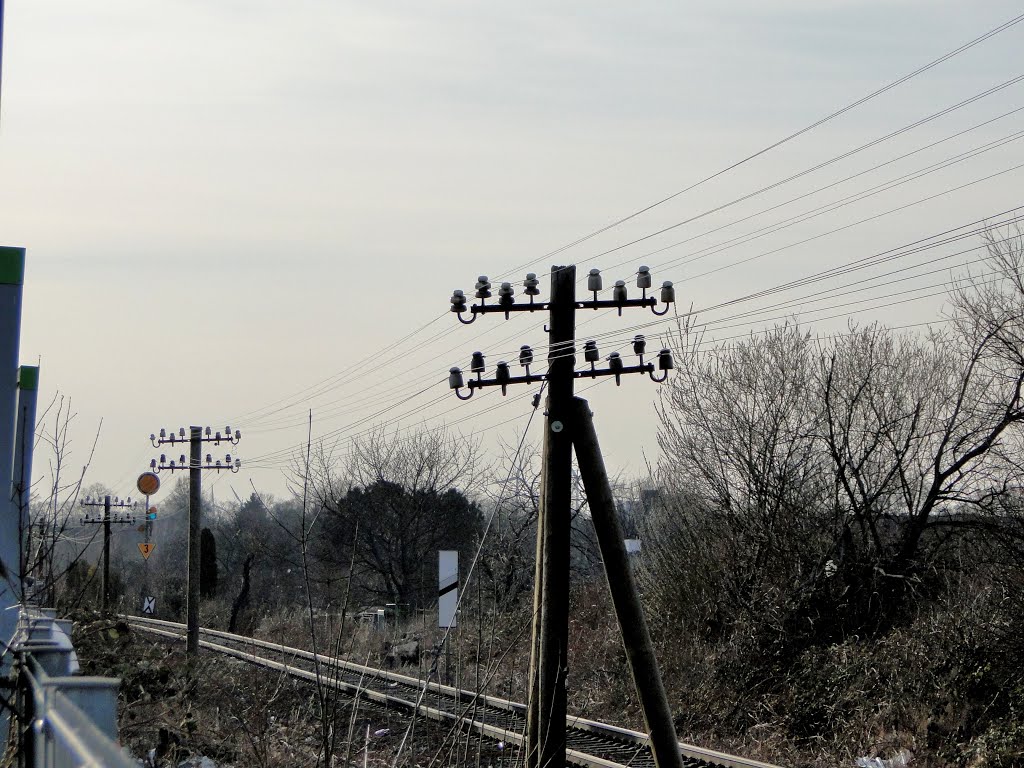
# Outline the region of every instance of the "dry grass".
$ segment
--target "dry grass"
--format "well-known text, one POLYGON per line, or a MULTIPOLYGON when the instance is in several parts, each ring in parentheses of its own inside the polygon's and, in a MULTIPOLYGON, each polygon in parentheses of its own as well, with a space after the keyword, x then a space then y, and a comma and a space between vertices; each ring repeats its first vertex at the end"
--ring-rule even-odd
MULTIPOLYGON (((913 619, 876 638, 849 637, 832 644, 790 648, 784 635, 764 626, 739 627, 714 643, 662 626, 655 640, 681 740, 784 765, 817 768, 852 765, 857 757, 912 753, 914 766, 1024 766, 1024 688, 1021 591, 1018 585, 966 578, 945 588, 944 597, 922 604, 913 619)), ((318 706, 311 687, 282 678, 254 675, 240 662, 203 656, 191 671, 178 644, 151 640, 104 621, 81 621, 75 641, 87 670, 122 677, 122 738, 140 756, 162 744, 168 755, 205 754, 227 764, 264 766, 315 765, 319 746, 318 706)), ((641 730, 642 720, 604 584, 591 584, 574 592, 570 620, 569 706, 572 713, 641 730)), ((451 683, 505 698, 526 701, 530 615, 523 606, 504 613, 464 613, 450 640, 451 683)), ((321 617, 318 622, 319 648, 337 648, 346 659, 376 667, 384 664, 384 641, 418 635, 424 649, 419 665, 400 670, 424 680, 435 661, 429 650, 443 635, 430 617, 395 623, 382 631, 349 621, 341 638, 331 618, 321 617)), ((476 743, 420 724, 405 760, 424 765, 476 764, 476 743)), ((404 727, 401 720, 357 719, 350 756, 361 758, 367 731, 391 730, 371 743, 370 761, 388 762, 404 727)), ((308 617, 298 611, 260 619, 253 634, 290 645, 309 648, 308 617)), ((349 709, 341 707, 338 733, 348 734, 349 709)), ((483 751, 483 765, 500 756, 483 751)), ((445 678, 443 657, 436 670, 445 678)))
MULTIPOLYGON (((253 668, 242 661, 203 654, 191 665, 184 657, 183 644, 131 631, 125 624, 89 616, 78 616, 73 638, 85 673, 120 677, 119 727, 122 744, 140 759, 154 753, 156 766, 174 766, 189 756, 203 755, 214 759, 219 767, 289 768, 320 765, 318 702, 311 685, 276 673, 253 674, 253 668)), ((402 713, 386 713, 360 707, 353 725, 350 761, 355 765, 391 765, 406 724, 402 713)), ((447 732, 422 721, 417 724, 416 735, 405 752, 412 763, 425 765, 446 749, 447 732)), ((338 711, 339 755, 345 755, 344 737, 349 731, 350 709, 347 702, 338 711)))

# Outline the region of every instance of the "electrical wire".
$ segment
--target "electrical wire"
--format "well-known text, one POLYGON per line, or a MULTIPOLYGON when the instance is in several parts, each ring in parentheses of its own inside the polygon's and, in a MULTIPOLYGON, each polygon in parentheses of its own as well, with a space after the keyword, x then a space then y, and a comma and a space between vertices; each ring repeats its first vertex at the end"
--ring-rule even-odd
MULTIPOLYGON (((975 157, 981 153, 1005 144, 1020 137, 1020 133, 1005 137, 1002 140, 997 140, 976 148, 975 149, 952 157, 935 164, 877 186, 870 189, 843 199, 812 210, 818 213, 804 214, 803 217, 794 217, 788 220, 785 220, 776 225, 769 225, 770 226, 757 231, 757 232, 736 238, 733 241, 726 241, 725 244, 719 244, 717 251, 715 246, 704 249, 704 256, 692 256, 688 258, 689 262, 710 255, 709 250, 711 253, 720 252, 726 245, 741 244, 747 242, 762 234, 768 234, 790 225, 813 218, 816 215, 835 210, 841 206, 859 201, 871 195, 888 190, 900 184, 920 178, 924 175, 940 170, 954 163, 975 157), (770 228, 774 226, 775 229, 770 228)), ((261 410, 265 417, 305 403, 313 398, 337 386, 340 386, 346 382, 366 374, 352 373, 350 370, 348 377, 343 377, 340 382, 337 375, 324 380, 319 384, 301 391, 308 394, 298 401, 286 404, 274 409, 265 408, 261 410)), ((943 114, 966 103, 981 97, 999 88, 1006 87, 1007 84, 1012 83, 1022 78, 1017 78, 984 93, 926 118, 903 129, 896 134, 935 117, 936 115, 943 114)), ((263 428, 255 427, 255 431, 264 431, 269 429, 289 428, 294 424, 294 417, 284 417, 284 419, 267 424, 263 428)), ((925 148, 930 147, 980 127, 1020 110, 1014 110, 928 145, 925 148)), ((436 318, 401 339, 395 346, 396 347, 405 341, 409 340, 426 328, 437 322, 444 314, 436 318)), ((826 186, 825 189, 895 161, 891 160, 874 167, 874 168, 863 171, 851 177, 826 186)), ((358 398, 353 402, 351 397, 342 398, 331 401, 324 405, 330 405, 334 403, 349 402, 354 405, 354 402, 364 402, 366 398, 358 398)), ((328 417, 353 410, 351 408, 340 409, 339 411, 328 412, 328 417)), ((433 337, 438 338, 448 334, 449 330, 443 330, 433 337)), ((897 160, 919 152, 924 148, 920 148, 899 158, 897 160)), ((802 199, 814 193, 808 193, 793 199, 802 199)), ((874 144, 884 139, 884 137, 871 143, 874 144)), ((258 422, 264 419, 257 417, 255 419, 258 422)), ((358 365, 355 367, 357 371, 361 366, 358 365)), ((801 172, 798 176, 810 171, 801 172)), ((772 187, 785 182, 779 182, 772 187)), ((251 413, 260 413, 260 410, 251 413)), ((839 157, 848 156, 850 153, 839 157)), ((796 178, 794 175, 788 178, 796 178)), ((778 204, 781 206, 787 203, 778 204)), ((780 206, 773 206, 774 209, 780 206)), ((250 433, 254 428, 249 429, 250 433)), ((276 401, 280 403, 285 401, 276 401)), ((767 189, 771 187, 761 188, 767 189)), ((379 396, 379 392, 375 396, 379 396)), ((751 218, 750 216, 744 218, 751 218)), ((895 134, 889 134, 891 136, 895 134)))
MULTIPOLYGON (((563 250, 628 220, 750 160, 842 114, 985 40, 1024 19, 1023 14, 997 27, 922 67, 815 123, 701 181, 696 184, 620 220, 616 223, 584 237, 567 246, 548 253, 544 258, 555 255, 563 250)), ((780 185, 875 145, 1009 86, 1024 78, 1020 76, 945 109, 814 167, 700 215, 698 218, 780 185)), ((243 419, 259 419, 288 408, 302 405, 322 392, 324 387, 339 386, 359 376, 350 368, 278 401, 243 415, 243 419)), ((392 345, 392 349, 411 339, 439 320, 443 315, 421 326, 392 345)), ((361 366, 374 358, 372 354, 353 367, 357 372, 361 366)), ((620 250, 624 245, 611 250, 620 250)))
MULTIPOLYGON (((864 257, 784 283, 724 302, 706 307, 687 314, 700 314, 783 291, 840 276, 925 252, 929 250, 981 235, 992 230, 1024 222, 1024 216, 1016 213, 1024 208, 1013 208, 909 243, 864 257)), ((611 333, 633 332, 673 322, 673 318, 669 317, 635 325, 625 329, 619 328, 611 333)), ((939 258, 947 259, 985 249, 983 244, 939 258)), ((577 322, 577 329, 611 314, 615 310, 607 310, 588 320, 577 322)), ((542 345, 534 350, 541 351, 547 348, 542 345)), ((603 335, 599 334, 592 337, 598 340, 603 335)))
MULTIPOLYGON (((548 258, 585 241, 641 214, 735 168, 833 119, 858 106, 868 100, 877 96, 956 55, 961 52, 1018 23, 1024 19, 1023 14, 952 51, 907 75, 881 88, 803 129, 790 135, 706 178, 669 196, 658 201, 570 243, 546 254, 543 258, 548 258)), ((286 410, 321 394, 365 374, 356 373, 361 366, 357 365, 353 368, 350 368, 290 395, 262 408, 249 412, 257 421, 279 412, 286 410), (295 399, 304 396, 300 401, 295 399)), ((421 326, 395 343, 395 347, 407 342, 431 326, 447 313, 443 314, 431 321, 421 326)), ((971 183, 974 184, 1021 167, 1016 167, 971 183)), ((877 217, 873 217, 833 231, 840 231, 849 227, 872 220, 877 217)), ((753 259, 748 259, 714 270, 716 271, 747 262, 753 259)), ((905 206, 879 215, 886 215, 910 206, 905 206)), ((369 416, 355 423, 360 425, 374 416, 369 416)), ((786 247, 803 244, 817 238, 812 238, 786 247)), ((1017 78, 1000 87, 1006 87, 1022 78, 1017 78)), ((347 426, 333 432, 338 433, 343 430, 350 429, 352 425, 347 426)), ((949 191, 956 191, 971 185, 964 185, 949 191)), ((421 394, 437 385, 435 384, 416 394, 421 394)), ((398 405, 407 402, 412 398, 407 398, 398 405)), ((371 355, 366 359, 371 361, 375 355, 371 355)), ((709 272, 692 279, 713 273, 709 272)), ((762 254, 754 258, 758 258, 769 254, 762 254)), ((924 200, 935 199, 937 195, 924 200)), ((451 331, 445 331, 443 335, 451 331)))
MULTIPOLYGON (((982 250, 985 246, 976 247, 959 251, 934 258, 922 263, 903 267, 856 281, 853 286, 860 285, 861 287, 853 288, 848 285, 842 285, 808 295, 804 295, 776 304, 751 310, 724 318, 719 318, 712 322, 704 323, 705 327, 715 327, 723 325, 726 321, 764 313, 768 311, 820 302, 877 288, 877 285, 861 285, 865 283, 874 283, 897 274, 927 266, 965 254, 982 250)), ((917 293, 939 287, 940 283, 918 287, 895 294, 886 294, 882 296, 874 296, 855 302, 850 302, 843 306, 853 306, 867 302, 876 302, 880 299, 917 293)), ((606 337, 620 337, 624 333, 630 334, 637 330, 647 330, 652 327, 662 325, 673 320, 660 319, 647 323, 640 324, 624 329, 619 329, 606 335, 606 337)), ((889 279, 886 286, 917 279, 948 270, 947 266, 918 274, 906 275, 896 280, 889 279)), ((948 244, 954 238, 948 238, 927 247, 935 247, 948 244)), ((861 259, 857 269, 863 269, 872 265, 861 259)), ((974 230, 959 235, 956 239, 961 239, 975 234, 974 230)), ((836 307, 834 306, 816 310, 816 312, 829 311, 836 307)), ((918 247, 911 251, 915 253, 923 252, 926 248, 918 247)), ((889 254, 889 261, 897 255, 907 255, 907 251, 899 254, 889 254)), ((428 392, 436 385, 432 385, 416 394, 428 392)), ((827 277, 842 273, 833 270, 827 277)), ((810 284, 810 280, 804 280, 799 284, 804 285, 810 284)), ((699 310, 694 314, 700 314, 710 310, 699 310)), ((594 339, 602 339, 602 335, 595 335, 594 339)), ((419 411, 424 406, 416 406, 415 410, 419 411)), ((370 417, 366 417, 360 421, 364 423, 370 417)), ((927 296, 933 296, 938 294, 931 293, 927 296)), ((427 405, 436 404, 436 400, 427 405)), ((409 414, 402 414, 399 419, 409 414)), ((443 383, 442 379, 437 384, 443 383)), ((731 302, 725 305, 730 306, 731 302)), ((883 306, 892 306, 887 304, 883 306)))
MULTIPOLYGON (((1024 215, 1005 215, 1022 209, 1018 208, 996 214, 997 219, 979 227, 975 227, 981 220, 969 223, 899 247, 856 259, 829 269, 722 303, 687 312, 683 316, 699 316, 715 310, 828 279, 849 274, 950 244, 994 230, 1024 222, 1024 215)), ((878 275, 818 292, 818 296, 833 294, 849 286, 868 281, 876 281, 895 274, 987 249, 987 245, 982 244, 878 275)), ((681 317, 676 316, 657 319, 601 334, 589 335, 592 340, 614 339, 622 335, 676 323, 681 317)), ((807 297, 801 297, 787 302, 797 306, 807 297)), ((743 314, 716 319, 717 323, 736 318, 743 314)), ((944 271, 944 268, 922 274, 917 277, 944 271)), ((584 321, 577 324, 578 328, 591 321, 584 321)), ((1009 241, 1013 237, 995 243, 1009 241)), ((775 304, 778 308, 786 304, 775 304)))
MULTIPOLYGON (((703 249, 701 258, 724 251, 733 246, 747 242, 838 209, 930 174, 1022 138, 1024 130, 1010 135, 897 178, 844 199, 819 207, 797 217, 787 219, 730 241, 703 249)), ((1023 166, 1019 165, 917 200, 809 238, 777 248, 747 259, 694 276, 691 280, 734 266, 783 251, 882 217, 966 188, 1016 170, 1023 166)))
MULTIPOLYGON (((1024 105, 997 117, 927 144, 905 154, 832 182, 817 187, 805 193, 738 219, 732 220, 711 229, 708 229, 686 239, 647 252, 639 256, 639 260, 645 260, 650 257, 692 242, 728 228, 815 195, 849 181, 920 153, 940 144, 963 135, 1020 112, 1024 110, 1024 105)), ((677 263, 687 263, 676 260, 655 264, 655 268, 662 269, 677 263)), ((629 262, 624 261, 611 265, 611 269, 625 266, 629 262)))
MULTIPOLYGON (((870 297, 840 304, 832 304, 828 306, 812 310, 811 313, 817 313, 830 312, 841 307, 861 306, 865 304, 870 304, 869 310, 884 308, 941 295, 945 290, 924 295, 914 295, 945 285, 941 283, 916 287, 911 289, 883 295, 870 297), (878 302, 888 298, 904 297, 911 296, 897 301, 887 302, 880 304, 878 302)), ((854 294, 877 287, 877 285, 869 285, 854 289, 840 290, 843 286, 819 292, 810 296, 802 296, 783 303, 779 303, 770 307, 764 307, 739 314, 736 318, 748 317, 754 315, 763 314, 769 310, 792 306, 829 300, 841 296, 854 294)), ((734 318, 721 318, 713 322, 705 323, 699 326, 703 329, 718 328, 725 329, 737 327, 749 323, 727 325, 726 321, 734 318)), ((877 275, 857 282, 876 282, 891 274, 917 268, 924 265, 913 265, 881 275, 877 275)), ((886 285, 918 278, 946 270, 945 268, 908 276, 905 276, 899 280, 894 281, 890 280, 886 285)), ((925 265, 952 257, 960 254, 950 254, 925 263, 925 265)), ((634 330, 643 328, 652 324, 644 324, 626 330, 630 333, 634 330)), ((785 318, 786 314, 781 316, 765 319, 761 319, 760 322, 785 318)), ((849 316, 851 312, 839 315, 831 315, 830 318, 840 316, 849 316)), ((666 320, 657 320, 653 324, 664 324, 666 320)), ((967 251, 979 250, 985 246, 980 246, 967 251)), ((571 350, 565 354, 574 354, 576 350, 571 350)), ((622 331, 618 330, 617 335, 621 336, 622 331)), ((623 344, 628 346, 628 338, 623 344)), ((861 264, 861 269, 866 265, 861 264)), ((288 450, 294 451, 294 448, 288 450)))
POLYGON ((987 96, 1007 88, 1024 80, 1024 75, 1019 75, 981 93, 895 131, 784 179, 684 220, 598 253, 593 258, 599 258, 660 235, 766 192, 840 161, 938 118, 987 96))
MULTIPOLYGON (((231 419, 237 423, 247 418, 252 419, 262 418, 281 409, 304 403, 309 399, 319 394, 319 390, 296 403, 282 406, 267 413, 263 413, 276 406, 302 394, 308 392, 340 378, 336 385, 340 386, 353 378, 353 371, 358 371, 368 363, 373 361, 378 353, 374 351, 351 366, 326 378, 315 384, 305 388, 290 396, 281 399, 261 408, 251 411, 239 418, 231 419)), ((397 350, 404 343, 410 341, 422 332, 439 321, 448 314, 445 312, 425 323, 390 345, 390 349, 397 350)))
MULTIPOLYGON (((335 401, 344 401, 349 403, 349 408, 343 409, 329 410, 325 416, 329 418, 351 412, 358 409, 359 403, 364 403, 370 400, 380 400, 385 399, 387 395, 397 390, 408 389, 405 385, 401 385, 384 391, 378 391, 373 394, 355 398, 347 397, 335 401)), ((263 427, 251 427, 247 432, 260 432, 271 431, 290 428, 295 426, 298 422, 290 422, 286 419, 273 422, 265 423, 263 427)), ((1019 134, 1013 134, 1009 137, 1005 137, 980 147, 976 147, 971 153, 963 153, 959 156, 955 156, 952 160, 961 160, 968 156, 973 156, 972 153, 984 151, 1000 141, 1005 141, 1017 136, 1019 134)), ((410 334, 408 338, 412 337, 415 334, 410 334)), ((436 318, 431 323, 436 322, 436 318)))
MULTIPOLYGON (((900 85, 1014 26, 1024 20, 1024 14, 1021 14, 931 61, 923 66, 899 78, 855 101, 737 161, 714 173, 677 191, 553 250, 543 255, 539 261, 548 259, 593 238, 672 200, 761 156, 817 128, 900 85)), ((537 262, 527 262, 511 271, 520 271, 537 262)))

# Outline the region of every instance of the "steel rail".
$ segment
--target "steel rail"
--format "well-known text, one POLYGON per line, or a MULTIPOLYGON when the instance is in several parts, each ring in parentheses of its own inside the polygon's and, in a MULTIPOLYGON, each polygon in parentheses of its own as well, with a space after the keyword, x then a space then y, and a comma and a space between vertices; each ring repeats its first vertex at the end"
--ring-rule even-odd
MULTIPOLYGON (((454 701, 455 712, 421 704, 419 712, 433 719, 457 722, 488 737, 522 746, 525 740, 520 732, 526 717, 526 705, 437 683, 429 683, 428 691, 454 701), (485 708, 507 712, 508 724, 501 728, 469 714, 475 703, 476 709, 485 708), (459 714, 460 705, 467 703, 464 714, 459 714), (519 721, 519 732, 514 726, 519 721)), ((647 734, 581 717, 569 716, 566 728, 581 735, 574 741, 593 742, 595 738, 609 742, 603 745, 605 753, 630 746, 635 751, 628 763, 621 763, 577 749, 567 750, 567 762, 589 768, 620 768, 626 764, 633 768, 653 766, 647 734)), ((422 679, 342 660, 277 643, 201 627, 201 634, 230 642, 322 664, 360 676, 360 680, 374 680, 420 690, 425 683, 422 679)), ((694 768, 721 766, 725 768, 780 768, 774 765, 681 742, 680 751, 694 768)), ((277 671, 283 671, 316 684, 318 676, 313 672, 209 641, 200 641, 202 647, 277 671)), ((415 702, 366 687, 363 683, 352 683, 321 673, 320 681, 382 705, 415 711, 415 702)), ((125 615, 124 619, 141 630, 175 639, 182 639, 185 629, 183 624, 150 618, 125 615)))

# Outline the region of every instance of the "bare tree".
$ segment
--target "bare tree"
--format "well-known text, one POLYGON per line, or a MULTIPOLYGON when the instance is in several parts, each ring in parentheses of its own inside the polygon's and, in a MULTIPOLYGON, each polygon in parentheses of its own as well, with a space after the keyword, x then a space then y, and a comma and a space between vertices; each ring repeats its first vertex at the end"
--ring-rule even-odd
POLYGON ((670 597, 712 625, 717 618, 763 614, 767 602, 817 637, 866 627, 879 629, 899 615, 954 535, 967 530, 1007 534, 1022 494, 1021 425, 1024 420, 1024 243, 1019 232, 1009 236, 990 234, 985 276, 960 282, 952 293, 952 329, 920 335, 896 333, 880 326, 851 327, 849 333, 818 342, 796 326, 786 325, 732 346, 706 350, 684 327, 678 340, 688 353, 660 401, 662 476, 671 510, 647 521, 651 574, 678 574, 666 587, 652 576, 650 595, 670 597))
POLYGON ((321 458, 318 482, 313 482, 313 491, 326 513, 323 519, 322 558, 344 574, 351 570, 361 596, 418 606, 432 602, 435 588, 436 550, 451 548, 465 551, 475 545, 482 521, 480 509, 472 499, 485 469, 480 465, 478 443, 444 429, 422 429, 401 433, 390 433, 381 428, 354 442, 347 462, 337 470, 321 458))
POLYGON ((47 459, 45 475, 31 484, 32 495, 36 497, 30 506, 29 528, 22 537, 25 551, 22 556, 23 579, 28 597, 50 605, 76 605, 82 596, 83 586, 80 578, 68 594, 69 575, 86 571, 84 559, 88 546, 98 535, 100 528, 94 526, 87 533, 77 526, 75 516, 85 477, 98 442, 102 421, 98 427, 80 468, 70 467, 73 455, 72 427, 77 414, 73 411, 70 398, 58 392, 37 419, 35 454, 35 467, 40 467, 40 453, 44 453, 47 459))
MULTIPOLYGON (((532 585, 536 552, 536 529, 541 497, 541 453, 537 445, 526 442, 517 446, 505 445, 502 460, 498 462, 499 471, 493 475, 488 487, 488 499, 495 516, 488 539, 484 542, 481 563, 484 579, 488 582, 490 595, 496 605, 502 606, 514 604, 532 585)), ((570 514, 571 567, 574 578, 587 579, 598 574, 600 556, 595 533, 589 517, 588 503, 581 478, 574 467, 570 514)))
POLYGON ((507 466, 489 487, 488 503, 495 515, 488 538, 484 543, 480 565, 482 578, 488 585, 489 596, 495 606, 510 606, 529 590, 533 580, 536 543, 536 529, 540 500, 540 470, 535 447, 525 444, 519 449, 506 445, 500 466, 507 466))
POLYGON ((828 480, 815 436, 820 411, 813 393, 814 339, 795 325, 785 325, 728 347, 704 348, 701 337, 682 327, 675 341, 682 354, 677 374, 663 391, 659 406, 659 442, 664 455, 659 474, 664 489, 656 512, 642 521, 648 597, 661 601, 659 614, 692 617, 703 627, 720 625, 728 617, 758 613, 764 591, 790 584, 819 568, 829 547, 834 511, 828 501, 828 480))
MULTIPOLYGON (((1020 235, 1003 237, 988 233, 987 280, 967 278, 952 291, 953 329, 945 332, 932 331, 925 339, 897 335, 877 326, 856 330, 837 344, 821 361, 819 380, 825 411, 825 440, 838 480, 840 502, 852 527, 860 558, 876 572, 903 582, 929 559, 921 554, 930 530, 954 531, 969 528, 1005 528, 1005 521, 992 519, 1010 499, 1019 499, 1022 485, 1020 426, 1024 419, 1024 244, 1020 235)), ((928 557, 938 550, 931 545, 928 557)))

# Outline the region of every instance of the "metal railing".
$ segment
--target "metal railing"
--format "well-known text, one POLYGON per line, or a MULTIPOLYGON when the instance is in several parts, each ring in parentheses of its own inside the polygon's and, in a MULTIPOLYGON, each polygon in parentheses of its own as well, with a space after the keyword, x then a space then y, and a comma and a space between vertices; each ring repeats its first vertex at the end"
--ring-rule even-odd
POLYGON ((116 679, 76 675, 77 662, 65 629, 53 616, 36 614, 23 617, 14 653, 17 676, 15 711, 18 744, 17 761, 18 768, 138 768, 139 763, 120 747, 117 741, 117 693, 120 681, 116 679))

